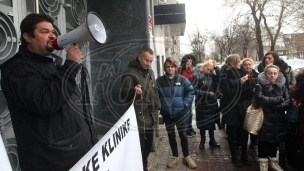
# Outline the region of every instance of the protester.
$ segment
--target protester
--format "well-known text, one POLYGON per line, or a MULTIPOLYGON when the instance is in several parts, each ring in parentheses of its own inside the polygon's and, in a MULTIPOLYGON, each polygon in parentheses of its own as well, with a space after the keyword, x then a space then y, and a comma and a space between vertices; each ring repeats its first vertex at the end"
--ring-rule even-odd
MULTIPOLYGON (((286 62, 284 60, 280 59, 278 53, 274 51, 270 51, 266 53, 262 60, 262 61, 258 66, 258 70, 259 72, 263 72, 265 67, 270 64, 271 64, 275 65, 279 67, 281 73, 282 73, 286 80, 288 79, 287 76, 286 72, 283 72, 286 70, 284 66, 288 66, 286 62)), ((288 81, 286 81, 285 84, 286 87, 289 88, 288 81)))
POLYGON ((209 141, 209 145, 212 147, 220 148, 220 145, 216 141, 214 136, 215 124, 219 117, 219 113, 217 99, 216 95, 217 91, 217 83, 219 79, 219 69, 217 65, 216 61, 210 60, 202 64, 201 70, 203 75, 200 79, 195 79, 193 83, 194 88, 196 97, 195 99, 196 113, 196 121, 197 126, 200 131, 201 139, 199 146, 200 150, 205 148, 206 135, 205 131, 208 130, 210 140, 209 141), (215 73, 212 71, 215 70, 215 73))
POLYGON ((258 136, 259 141, 258 144, 258 155, 260 163, 260 171, 268 171, 268 159, 271 168, 277 171, 282 171, 283 169, 278 165, 277 150, 280 142, 284 142, 288 131, 288 126, 287 121, 285 117, 285 111, 291 104, 291 98, 289 95, 287 87, 285 85, 285 78, 280 71, 279 67, 275 65, 270 64, 265 67, 264 72, 260 73, 258 77, 258 83, 255 88, 255 100, 257 105, 254 107, 263 107, 264 119, 262 127, 259 131, 258 136))
MULTIPOLYGON (((186 55, 182 58, 181 65, 178 69, 178 74, 180 74, 186 77, 191 83, 199 76, 200 72, 196 66, 196 60, 194 56, 190 54, 189 54, 187 55, 186 55)), ((188 137, 193 137, 196 133, 194 130, 192 126, 192 116, 193 118, 192 109, 192 105, 190 105, 187 113, 188 117, 187 122, 187 126, 188 128, 187 133, 188 137)))
MULTIPOLYGON (((244 90, 241 97, 242 99, 240 105, 240 111, 242 119, 243 120, 244 120, 247 108, 250 106, 253 100, 253 96, 254 94, 253 90, 255 86, 257 83, 257 78, 259 73, 256 72, 253 68, 254 61, 252 59, 248 58, 244 58, 241 62, 246 75, 248 75, 248 79, 244 84, 244 90)), ((257 146, 257 137, 256 135, 250 134, 250 148, 256 148, 257 146)))
MULTIPOLYGON (((81 52, 76 46, 72 46, 67 52, 66 60, 62 66, 62 59, 53 53, 52 41, 56 38, 54 33, 53 20, 51 17, 43 14, 28 14, 22 21, 20 25, 21 35, 21 44, 17 53, 10 59, 1 65, 1 87, 6 99, 10 114, 17 143, 17 149, 20 167, 24 171, 40 171, 51 170, 64 171, 68 170, 78 162, 80 158, 88 152, 98 140, 95 131, 89 105, 90 104, 88 91, 84 91, 80 92, 77 84, 75 78, 80 69, 84 72, 87 70, 80 64, 83 58, 81 52)), ((82 82, 82 90, 88 90, 85 77, 82 82)))
POLYGON ((304 149, 304 103, 303 105, 304 99, 304 70, 301 70, 296 76, 296 84, 291 91, 291 96, 296 100, 295 103, 298 107, 299 109, 297 120, 297 122, 293 136, 296 140, 294 143, 295 145, 296 152, 297 154, 301 154, 303 159, 304 149))
MULTIPOLYGON (((286 87, 290 90, 295 86, 296 82, 295 77, 295 73, 287 63, 282 63, 282 65, 280 69, 282 69, 281 72, 285 74, 286 78, 286 80, 288 87, 286 87)), ((294 119, 293 115, 297 115, 298 111, 298 105, 297 107, 296 103, 292 103, 296 105, 292 105, 290 109, 287 110, 287 119, 289 127, 289 131, 287 136, 291 136, 294 133, 296 125, 296 119, 294 119)), ((285 142, 282 142, 279 146, 279 164, 284 170, 286 167, 286 162, 285 158, 287 151, 286 149, 293 145, 293 143, 290 137, 288 137, 285 142)))
POLYGON ((196 168, 196 165, 189 154, 187 134, 186 135, 187 115, 187 111, 192 104, 194 96, 194 90, 192 85, 188 79, 183 76, 179 75, 176 71, 177 67, 177 63, 175 59, 170 57, 165 60, 164 66, 166 73, 162 76, 157 79, 157 81, 159 88, 159 94, 161 101, 161 114, 167 130, 169 141, 173 156, 173 160, 169 161, 167 164, 168 167, 173 168, 179 163, 177 141, 176 143, 175 126, 177 128, 181 142, 181 145, 184 158, 183 161, 186 164, 192 169, 196 168))
MULTIPOLYGON (((285 78, 285 85, 288 90, 289 88, 289 80, 288 76, 286 72, 288 65, 284 60, 280 59, 278 53, 274 51, 270 51, 268 52, 267 52, 262 60, 262 61, 258 66, 258 70, 259 72, 263 72, 264 69, 267 65, 272 64, 278 66, 280 71, 278 72, 281 72, 285 78)), ((286 167, 285 159, 285 155, 286 151, 285 142, 281 142, 279 146, 279 163, 282 167, 286 167)))
POLYGON ((134 106, 138 125, 142 156, 143 164, 143 170, 147 171, 148 162, 147 159, 149 155, 152 146, 154 130, 158 123, 158 115, 160 107, 160 102, 158 92, 158 88, 155 79, 154 73, 152 69, 150 69, 151 64, 154 59, 154 55, 153 51, 149 48, 143 48, 138 56, 134 59, 130 61, 127 71, 123 74, 122 79, 121 97, 125 100, 126 103, 131 104, 135 96, 134 106))
POLYGON ((236 166, 241 166, 243 161, 244 165, 250 165, 250 163, 247 154, 247 148, 248 134, 243 128, 243 121, 241 117, 239 107, 239 103, 242 102, 242 98, 240 98, 242 94, 244 89, 243 90, 244 83, 248 80, 248 76, 246 75, 241 67, 241 63, 240 58, 238 54, 230 54, 226 59, 224 64, 221 69, 220 89, 222 94, 222 98, 220 100, 220 109, 222 113, 222 122, 227 125, 226 132, 228 136, 228 141, 229 147, 231 154, 232 163, 236 166), (242 150, 242 154, 241 158, 242 162, 240 161, 236 153, 236 145, 235 147, 237 133, 240 129, 242 131, 241 135, 242 139, 241 144, 242 150))

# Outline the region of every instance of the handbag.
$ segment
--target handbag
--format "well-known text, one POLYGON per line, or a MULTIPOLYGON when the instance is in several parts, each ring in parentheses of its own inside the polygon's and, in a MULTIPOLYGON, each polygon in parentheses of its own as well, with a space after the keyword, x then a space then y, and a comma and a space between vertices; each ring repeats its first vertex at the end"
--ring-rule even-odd
POLYGON ((245 117, 243 127, 246 131, 252 134, 257 135, 258 135, 258 132, 261 128, 262 127, 264 118, 263 109, 264 108, 260 107, 256 109, 252 103, 248 108, 247 108, 245 117))

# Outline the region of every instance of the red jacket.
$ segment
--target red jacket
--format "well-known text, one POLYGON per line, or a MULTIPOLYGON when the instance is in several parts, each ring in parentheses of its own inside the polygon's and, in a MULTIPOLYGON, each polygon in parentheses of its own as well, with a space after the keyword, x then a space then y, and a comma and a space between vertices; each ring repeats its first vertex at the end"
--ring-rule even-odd
POLYGON ((179 66, 178 71, 179 74, 185 76, 192 84, 193 79, 193 76, 190 68, 189 68, 185 70, 181 71, 183 69, 180 67, 179 66))

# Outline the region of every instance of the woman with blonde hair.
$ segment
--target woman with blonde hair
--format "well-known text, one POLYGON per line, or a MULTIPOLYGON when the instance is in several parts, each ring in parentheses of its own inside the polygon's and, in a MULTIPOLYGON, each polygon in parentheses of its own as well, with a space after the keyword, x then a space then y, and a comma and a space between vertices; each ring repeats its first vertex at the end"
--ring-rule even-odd
POLYGON ((205 145, 206 137, 205 131, 208 130, 210 140, 209 141, 209 146, 212 147, 220 148, 220 145, 216 141, 214 136, 215 124, 219 117, 217 98, 216 95, 217 83, 219 75, 219 67, 217 67, 216 61, 209 60, 202 64, 201 70, 202 74, 201 79, 196 79, 193 83, 194 88, 196 97, 195 100, 196 117, 196 121, 197 126, 200 131, 201 139, 199 146, 200 149, 204 149, 205 145), (215 69, 215 73, 213 72, 215 69))
POLYGON ((222 94, 222 98, 220 100, 220 110, 222 113, 222 121, 226 126, 226 132, 228 136, 228 141, 229 147, 231 154, 232 163, 236 166, 241 166, 243 162, 246 165, 250 165, 247 153, 247 143, 245 139, 246 135, 248 139, 248 134, 242 127, 243 121, 240 115, 239 105, 242 101, 241 96, 243 93, 244 88, 244 84, 248 79, 248 77, 242 68, 240 58, 238 54, 231 54, 226 58, 225 63, 222 67, 221 71, 220 88, 222 94), (242 152, 241 161, 238 157, 236 153, 236 146, 235 146, 237 134, 239 130, 242 130, 241 137, 241 142, 242 152))
MULTIPOLYGON (((246 90, 242 91, 244 92, 241 97, 242 98, 242 102, 240 107, 241 111, 240 110, 241 114, 242 120, 244 120, 247 108, 249 107, 252 102, 254 94, 253 90, 255 86, 257 83, 257 78, 259 73, 253 69, 254 62, 252 59, 248 58, 244 58, 241 62, 244 71, 248 76, 248 80, 243 84, 245 85, 244 88, 246 90)), ((257 136, 252 134, 250 134, 250 148, 256 148, 257 146, 257 136)))
POLYGON ((280 71, 278 66, 270 64, 270 65, 265 66, 264 72, 260 73, 258 76, 258 83, 255 87, 255 107, 263 107, 264 119, 263 124, 258 134, 258 155, 260 163, 260 171, 268 171, 268 161, 269 159, 269 164, 274 170, 279 171, 284 171, 278 164, 277 151, 280 142, 284 142, 288 131, 288 124, 285 116, 285 112, 291 105, 291 98, 289 94, 288 89, 285 85, 286 79, 280 71))

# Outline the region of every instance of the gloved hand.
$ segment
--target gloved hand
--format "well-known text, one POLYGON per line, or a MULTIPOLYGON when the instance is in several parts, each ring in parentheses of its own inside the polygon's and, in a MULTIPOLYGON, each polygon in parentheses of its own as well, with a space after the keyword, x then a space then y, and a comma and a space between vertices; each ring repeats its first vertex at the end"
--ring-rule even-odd
POLYGON ((271 107, 272 110, 277 111, 282 110, 282 105, 281 104, 271 107))

